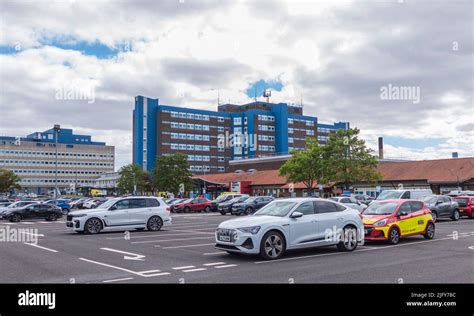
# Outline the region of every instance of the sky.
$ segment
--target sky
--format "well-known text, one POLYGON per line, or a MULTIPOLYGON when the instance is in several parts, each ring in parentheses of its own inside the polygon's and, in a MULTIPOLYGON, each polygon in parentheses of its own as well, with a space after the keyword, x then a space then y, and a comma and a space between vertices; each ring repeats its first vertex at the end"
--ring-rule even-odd
POLYGON ((81 134, 91 134, 94 141, 104 141, 116 147, 116 169, 131 162, 132 140, 132 111, 136 94, 159 99, 161 104, 216 110, 218 95, 221 102, 249 103, 266 88, 272 89, 271 102, 303 103, 305 115, 317 116, 320 123, 347 121, 360 130, 369 147, 376 149, 377 137, 384 136, 385 157, 412 159, 450 158, 452 152, 458 152, 460 157, 474 156, 474 112, 473 1, 432 1, 410 0, 308 1, 166 0, 162 1, 46 0, 0 0, 0 135, 19 136, 49 129, 56 123, 81 134))

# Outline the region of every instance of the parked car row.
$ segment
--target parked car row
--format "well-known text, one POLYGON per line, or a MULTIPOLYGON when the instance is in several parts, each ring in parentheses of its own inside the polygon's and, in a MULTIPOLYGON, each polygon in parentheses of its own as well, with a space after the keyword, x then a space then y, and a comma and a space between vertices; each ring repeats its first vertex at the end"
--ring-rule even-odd
POLYGON ((35 201, 19 201, 9 205, 8 207, 2 208, 0 210, 0 219, 8 220, 11 222, 18 222, 25 219, 44 219, 48 221, 56 221, 57 219, 62 217, 63 213, 61 208, 57 206, 52 204, 42 203, 35 201))
POLYGON ((402 237, 414 235, 423 235, 427 240, 435 237, 435 224, 430 211, 422 201, 401 199, 376 201, 360 213, 347 205, 333 199, 307 198, 276 199, 252 215, 244 218, 234 219, 222 222, 218 227, 215 234, 216 243, 215 248, 231 253, 256 254, 267 260, 279 259, 286 250, 335 245, 341 251, 354 251, 361 240, 383 240, 396 245, 402 237))

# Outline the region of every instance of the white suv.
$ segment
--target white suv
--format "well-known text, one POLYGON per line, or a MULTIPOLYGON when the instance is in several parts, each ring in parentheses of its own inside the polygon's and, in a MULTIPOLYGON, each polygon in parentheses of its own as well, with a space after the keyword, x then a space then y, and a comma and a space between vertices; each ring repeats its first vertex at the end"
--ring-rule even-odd
POLYGON ((162 198, 152 197, 137 197, 132 197, 115 198, 107 201, 95 209, 87 210, 81 210, 70 212, 67 216, 67 220, 66 225, 74 231, 95 234, 103 230, 124 230, 133 229, 142 230, 146 228, 151 231, 158 231, 164 226, 171 225, 170 209, 168 205, 164 202, 162 198))
POLYGON ((342 251, 351 251, 355 250, 359 242, 364 237, 362 220, 358 211, 345 206, 345 205, 331 200, 315 198, 292 198, 288 199, 277 199, 250 216, 226 221, 221 223, 218 227, 215 234, 216 242, 216 248, 231 253, 259 254, 265 259, 276 259, 282 256, 287 249, 291 249, 335 245, 342 251))

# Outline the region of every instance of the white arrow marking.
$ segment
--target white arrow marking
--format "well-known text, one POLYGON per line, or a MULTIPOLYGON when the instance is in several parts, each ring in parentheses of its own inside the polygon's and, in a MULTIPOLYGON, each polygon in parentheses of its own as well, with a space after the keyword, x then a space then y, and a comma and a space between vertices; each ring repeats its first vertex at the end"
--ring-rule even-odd
POLYGON ((114 252, 118 253, 125 254, 124 259, 125 260, 132 260, 143 261, 145 257, 144 255, 141 255, 133 253, 123 251, 109 248, 99 248, 102 250, 114 252))

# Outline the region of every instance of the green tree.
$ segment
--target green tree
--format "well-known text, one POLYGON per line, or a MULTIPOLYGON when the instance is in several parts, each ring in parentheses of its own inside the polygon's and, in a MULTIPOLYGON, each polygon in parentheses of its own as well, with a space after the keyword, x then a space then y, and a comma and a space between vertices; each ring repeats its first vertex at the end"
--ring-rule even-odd
POLYGON ((359 138, 359 128, 345 130, 341 129, 329 135, 329 139, 324 147, 325 170, 324 175, 325 182, 334 181, 343 184, 345 189, 348 189, 351 184, 359 182, 375 182, 381 180, 383 176, 377 171, 378 160, 373 154, 373 150, 367 148, 364 140, 359 138))
POLYGON ((155 162, 155 165, 152 174, 155 187, 159 192, 166 192, 179 193, 181 188, 188 192, 192 187, 192 180, 191 178, 192 174, 189 170, 189 165, 187 161, 187 156, 184 154, 178 153, 173 155, 163 156, 158 156, 155 162))
POLYGON ((306 150, 292 151, 292 158, 284 163, 280 168, 279 171, 280 176, 286 176, 288 180, 293 183, 297 183, 302 182, 310 193, 316 183, 321 183, 324 177, 325 162, 323 158, 323 148, 320 146, 315 138, 307 138, 306 143, 306 150))
POLYGON ((134 164, 130 164, 122 167, 119 171, 119 178, 117 186, 121 191, 129 193, 134 193, 134 186, 136 185, 137 192, 143 192, 145 188, 145 184, 144 173, 142 169, 139 165, 134 164))
POLYGON ((0 192, 6 192, 13 188, 20 189, 20 185, 17 183, 21 180, 20 179, 15 173, 9 170, 4 169, 0 169, 0 192))

